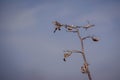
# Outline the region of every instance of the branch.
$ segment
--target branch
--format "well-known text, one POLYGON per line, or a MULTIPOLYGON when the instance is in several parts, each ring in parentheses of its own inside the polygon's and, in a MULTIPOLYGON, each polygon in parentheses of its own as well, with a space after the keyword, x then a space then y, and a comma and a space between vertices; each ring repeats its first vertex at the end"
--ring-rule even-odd
POLYGON ((74 30, 66 30, 66 32, 71 32, 76 33, 77 31, 76 30, 72 31, 74 30))
POLYGON ((64 51, 65 53, 64 52, 64 56, 63 60, 66 61, 66 57, 67 59, 70 55, 71 56, 72 53, 82 53, 83 55, 83 52, 78 50, 68 50, 64 51))
POLYGON ((83 52, 78 50, 66 50, 65 52, 77 53, 82 53, 83 55, 83 52))
POLYGON ((83 37, 82 40, 84 40, 88 38, 91 38, 92 40, 92 41, 96 42, 100 40, 96 37, 92 36, 85 36, 87 37, 83 37))

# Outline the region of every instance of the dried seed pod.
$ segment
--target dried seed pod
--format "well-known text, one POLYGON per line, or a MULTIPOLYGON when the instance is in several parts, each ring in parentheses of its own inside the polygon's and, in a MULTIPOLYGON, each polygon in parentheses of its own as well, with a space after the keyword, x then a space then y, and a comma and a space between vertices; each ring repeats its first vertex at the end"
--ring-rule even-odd
POLYGON ((96 42, 100 40, 99 39, 95 37, 92 37, 92 40, 96 42))
POLYGON ((83 65, 81 68, 81 71, 84 75, 85 71, 83 65))
POLYGON ((66 59, 64 57, 63 60, 64 61, 66 62, 66 59))
POLYGON ((64 56, 63 61, 66 61, 66 58, 70 56, 72 53, 73 52, 67 52, 63 54, 65 55, 64 56))
POLYGON ((88 71, 88 64, 84 64, 81 68, 81 72, 83 73, 87 73, 88 71))
POLYGON ((56 30, 60 30, 58 31, 62 30, 60 29, 63 25, 56 21, 53 22, 53 23, 55 26, 54 34, 56 31, 56 30))
POLYGON ((66 28, 70 31, 73 29, 70 27, 66 28))
POLYGON ((65 53, 64 56, 64 58, 66 58, 70 56, 72 54, 70 53, 65 53))

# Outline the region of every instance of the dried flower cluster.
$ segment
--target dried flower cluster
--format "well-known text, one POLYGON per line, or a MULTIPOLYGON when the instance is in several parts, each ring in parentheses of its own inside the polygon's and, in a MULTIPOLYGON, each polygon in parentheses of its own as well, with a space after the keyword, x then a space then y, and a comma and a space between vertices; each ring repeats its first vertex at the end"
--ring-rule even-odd
POLYGON ((58 30, 60 31, 62 26, 63 26, 63 25, 56 21, 53 22, 53 23, 55 26, 54 34, 55 33, 57 29, 58 30))
POLYGON ((88 64, 84 64, 81 68, 81 72, 84 73, 88 73, 88 64))
POLYGON ((66 63, 66 58, 70 56, 71 56, 72 52, 66 52, 65 54, 64 52, 64 57, 63 59, 66 63))

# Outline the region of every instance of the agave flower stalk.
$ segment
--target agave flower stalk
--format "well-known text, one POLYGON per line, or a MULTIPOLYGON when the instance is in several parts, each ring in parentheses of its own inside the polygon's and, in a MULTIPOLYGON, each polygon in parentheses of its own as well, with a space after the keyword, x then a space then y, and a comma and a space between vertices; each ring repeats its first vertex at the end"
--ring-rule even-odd
POLYGON ((81 53, 83 58, 83 62, 84 60, 83 65, 82 67, 81 65, 81 71, 82 73, 86 73, 88 75, 88 79, 91 80, 92 80, 91 74, 90 73, 89 66, 87 62, 86 55, 85 57, 84 44, 84 40, 88 38, 92 39, 92 41, 96 42, 100 40, 98 38, 94 36, 90 36, 82 37, 80 32, 79 29, 82 28, 86 29, 86 30, 96 25, 92 24, 90 24, 88 23, 87 25, 83 26, 76 26, 72 25, 62 24, 57 21, 56 21, 52 23, 56 26, 54 32, 55 34, 56 30, 59 30, 60 31, 62 26, 63 27, 65 28, 67 32, 71 32, 76 33, 80 41, 80 43, 81 49, 79 50, 68 50, 64 51, 65 53, 64 52, 64 56, 63 60, 66 61, 66 58, 70 57, 72 53, 81 53))

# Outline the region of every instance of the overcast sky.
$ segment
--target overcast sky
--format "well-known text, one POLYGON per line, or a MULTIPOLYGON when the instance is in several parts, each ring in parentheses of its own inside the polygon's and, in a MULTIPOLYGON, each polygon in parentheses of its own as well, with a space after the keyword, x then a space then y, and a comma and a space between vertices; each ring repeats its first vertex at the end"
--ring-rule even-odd
POLYGON ((87 30, 82 30, 82 36, 89 35, 94 35, 100 38, 100 42, 93 42, 89 39, 85 41, 85 50, 87 59, 89 64, 90 70, 93 80, 120 80, 120 61, 119 63, 120 55, 120 35, 119 37, 120 31, 120 1, 118 0, 61 0, 1 0, 0 3, 0 80, 86 80, 88 79, 87 75, 81 73, 80 68, 83 63, 82 56, 79 54, 74 54, 66 60, 67 62, 62 61, 64 52, 62 51, 67 50, 75 49, 80 50, 80 43, 78 38, 75 33, 69 33, 64 30, 58 31, 54 34, 54 26, 51 22, 56 20, 64 24, 77 25, 83 25, 87 24, 88 19, 92 24, 95 24, 95 27, 87 30))

